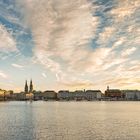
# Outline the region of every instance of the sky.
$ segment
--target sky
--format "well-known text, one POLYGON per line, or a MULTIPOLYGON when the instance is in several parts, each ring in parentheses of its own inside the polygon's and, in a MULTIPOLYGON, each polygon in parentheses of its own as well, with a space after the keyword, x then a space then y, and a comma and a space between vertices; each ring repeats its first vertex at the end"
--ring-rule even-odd
POLYGON ((11 89, 16 92, 24 90, 25 79, 29 81, 32 78, 35 90, 54 90, 67 89, 71 90, 84 89, 96 89, 105 90, 108 85, 112 88, 127 89, 140 89, 140 11, 140 0, 62 0, 0 0, 0 88, 8 90, 11 89))

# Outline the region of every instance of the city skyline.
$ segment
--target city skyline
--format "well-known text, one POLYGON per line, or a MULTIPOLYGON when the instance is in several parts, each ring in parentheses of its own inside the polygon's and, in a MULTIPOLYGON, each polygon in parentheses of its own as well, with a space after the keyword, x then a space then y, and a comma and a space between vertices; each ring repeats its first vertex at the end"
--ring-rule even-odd
MULTIPOLYGON (((104 90, 99 89, 89 88, 85 89, 87 88, 83 88, 79 89, 77 88, 70 90, 72 89, 61 89, 57 90, 53 89, 43 89, 45 90, 39 89, 35 89, 34 87, 34 83, 32 79, 28 80, 27 79, 24 81, 24 85, 22 89, 23 90, 19 90, 18 93, 23 93, 27 94, 35 92, 43 92, 48 91, 52 92, 67 91, 65 92, 69 91, 70 92, 81 91, 85 92, 86 91, 101 91, 104 95, 105 91, 110 90, 115 91, 119 90, 122 91, 120 90, 125 91, 135 91, 133 92, 137 91, 140 91, 139 89, 129 89, 117 88, 113 88, 108 85, 105 87, 104 86, 104 90)), ((2 91, 8 91, 6 92, 12 91, 14 94, 14 90, 12 89, 8 89, 8 90, 1 88, 0 89, 2 91)))
POLYGON ((140 89, 140 36, 140 0, 134 0, 89 0, 73 1, 63 0, 59 1, 55 0, 48 1, 44 0, 26 0, 22 1, 14 0, 1 0, 0 3, 0 88, 8 90, 9 89, 16 91, 24 91, 24 84, 25 80, 32 79, 36 90, 54 90, 67 89, 71 90, 80 89, 98 89, 105 90, 107 85, 113 88, 126 89, 140 89))

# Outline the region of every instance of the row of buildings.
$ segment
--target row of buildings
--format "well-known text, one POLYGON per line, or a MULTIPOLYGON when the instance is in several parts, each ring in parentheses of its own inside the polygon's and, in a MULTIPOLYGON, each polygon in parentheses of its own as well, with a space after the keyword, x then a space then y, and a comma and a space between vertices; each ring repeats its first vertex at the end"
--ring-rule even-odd
POLYGON ((13 91, 8 91, 0 89, 0 100, 68 100, 74 100, 78 101, 82 100, 86 100, 90 101, 95 100, 140 100, 140 90, 125 90, 115 89, 111 89, 110 90, 109 85, 103 94, 100 90, 79 90, 73 91, 65 90, 61 90, 57 92, 56 92, 52 90, 48 90, 43 92, 39 91, 35 91, 33 88, 33 83, 31 79, 30 83, 29 88, 26 80, 25 85, 24 92, 17 93, 13 93, 13 91))
POLYGON ((10 96, 7 94, 1 94, 1 100, 20 100, 18 101, 23 100, 47 100, 45 101, 50 100, 77 100, 75 101, 86 100, 90 101, 93 100, 100 100, 102 96, 102 94, 100 90, 85 90, 87 91, 78 90, 71 92, 73 91, 63 90, 62 90, 58 92, 56 92, 52 90, 48 90, 43 92, 39 91, 34 91, 31 93, 25 94, 25 92, 15 93, 11 94, 10 96))
POLYGON ((7 90, 0 89, 0 101, 4 101, 2 100, 6 101, 4 100, 10 100, 13 94, 13 91, 11 90, 7 91, 7 90))
POLYGON ((109 89, 109 85, 107 88, 107 89, 103 95, 103 98, 106 100, 140 100, 140 90, 127 90, 113 89, 109 89))
POLYGON ((53 100, 51 99, 56 100, 92 100, 101 99, 102 95, 101 91, 99 90, 78 90, 71 92, 73 91, 65 90, 61 90, 58 92, 56 92, 51 90, 43 91, 45 92, 37 91, 33 90, 33 83, 31 79, 29 87, 27 82, 26 80, 25 85, 24 92, 19 94, 18 95, 18 96, 21 95, 21 98, 26 100, 30 99, 37 100, 53 100))

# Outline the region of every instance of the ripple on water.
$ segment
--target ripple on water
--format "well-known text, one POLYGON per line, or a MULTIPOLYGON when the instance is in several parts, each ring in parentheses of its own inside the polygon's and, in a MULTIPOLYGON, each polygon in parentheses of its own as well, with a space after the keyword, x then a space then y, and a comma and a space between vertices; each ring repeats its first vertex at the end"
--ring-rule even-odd
POLYGON ((82 140, 80 139, 87 140, 140 140, 140 119, 139 115, 140 109, 140 102, 34 102, 30 103, 26 102, 4 102, 0 104, 0 140, 82 140))

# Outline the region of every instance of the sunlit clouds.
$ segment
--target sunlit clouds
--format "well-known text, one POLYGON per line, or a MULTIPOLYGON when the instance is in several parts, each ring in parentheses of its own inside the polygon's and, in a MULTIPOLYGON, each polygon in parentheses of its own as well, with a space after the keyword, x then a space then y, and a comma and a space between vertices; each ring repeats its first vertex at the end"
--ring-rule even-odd
MULTIPOLYGON (((140 70, 139 72, 140 64, 140 21, 140 0, 111 0, 107 1, 103 0, 77 0, 79 1, 71 0, 72 1, 64 0, 59 1, 57 0, 30 0, 18 1, 18 0, 13 3, 0 2, 1 7, 6 7, 4 11, 3 18, 0 17, 0 56, 2 71, 11 75, 14 77, 16 71, 20 71, 19 77, 16 81, 24 82, 25 78, 32 77, 37 83, 38 89, 44 87, 57 90, 62 89, 100 89, 105 89, 107 85, 109 85, 115 88, 131 88, 135 89, 140 87, 140 70), (9 67, 10 71, 7 71, 5 67, 9 67), (8 56, 3 55, 8 51, 8 56), (7 8, 8 5, 10 8, 10 12, 7 8)), ((5 77, 1 71, 0 76, 4 78, 5 77)), ((18 87, 19 87, 23 84, 21 83, 18 87)))
POLYGON ((42 73, 42 76, 45 78, 48 76, 44 73, 42 73))
POLYGON ((14 63, 10 65, 14 66, 13 67, 21 69, 25 67, 24 66, 17 64, 14 63))
POLYGON ((5 80, 8 76, 2 71, 0 71, 0 76, 1 78, 5 78, 5 80))
POLYGON ((12 37, 11 33, 7 31, 6 27, 3 26, 5 25, 0 25, 0 51, 2 52, 6 52, 4 53, 11 51, 9 52, 13 51, 17 51, 16 46, 16 42, 14 38, 12 37))

